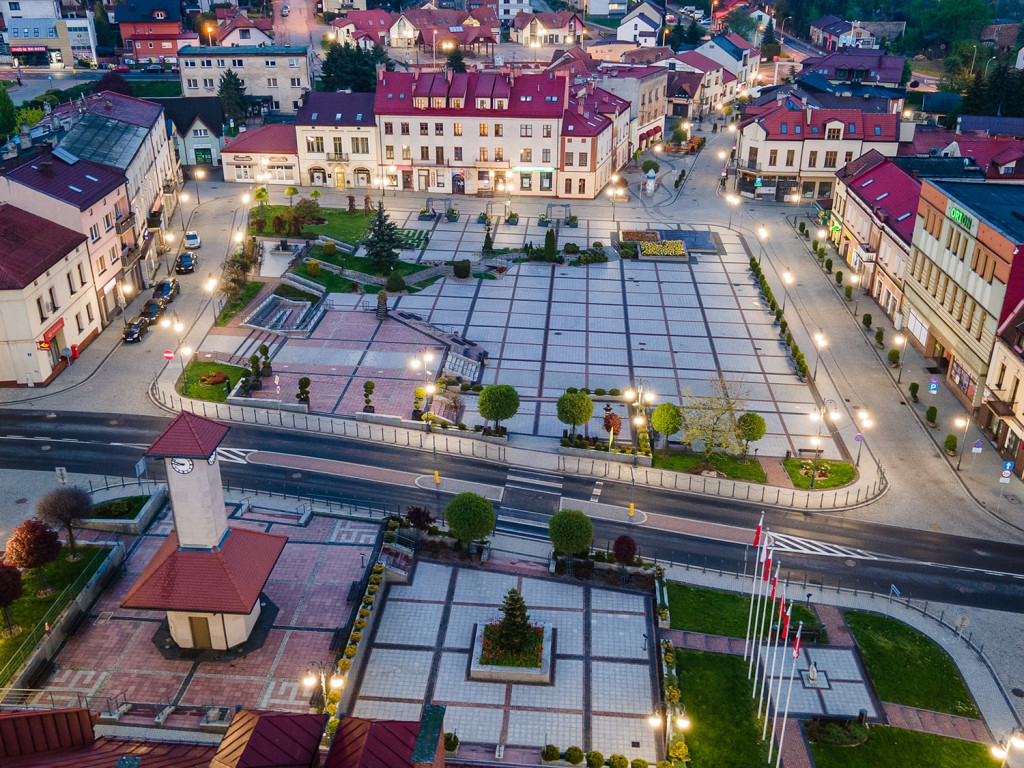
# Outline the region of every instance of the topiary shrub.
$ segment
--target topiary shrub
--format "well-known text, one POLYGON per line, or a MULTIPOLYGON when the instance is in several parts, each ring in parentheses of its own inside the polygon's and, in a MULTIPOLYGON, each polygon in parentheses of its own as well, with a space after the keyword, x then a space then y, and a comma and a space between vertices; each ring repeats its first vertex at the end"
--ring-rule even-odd
POLYGON ((321 266, 319 261, 313 260, 306 261, 306 267, 307 275, 311 278, 318 278, 321 273, 321 266))
POLYGON ((630 768, 648 768, 648 762, 641 758, 636 758, 631 761, 630 768))
POLYGON ((843 281, 843 272, 838 270, 835 274, 835 280, 837 284, 841 286, 843 281))
POLYGON ((844 290, 845 296, 846 301, 851 301, 853 292, 853 285, 847 285, 844 290))
POLYGON ((833 262, 831 258, 825 260, 824 265, 825 269, 828 273, 832 273, 833 269, 833 262))
POLYGON ((811 242, 812 251, 817 252, 819 244, 819 241, 816 239, 811 242))
POLYGON ((605 761, 603 754, 596 750, 592 750, 586 754, 586 762, 587 768, 603 768, 605 761))
POLYGON ((609 757, 608 762, 609 768, 629 768, 629 761, 624 755, 614 754, 609 757))
POLYGON ((563 249, 566 255, 574 255, 579 253, 579 246, 575 243, 570 242, 565 245, 563 249))
POLYGON ((804 233, 806 229, 806 223, 802 221, 799 224, 798 228, 801 233, 804 233))
POLYGON ((469 260, 458 260, 453 263, 453 271, 454 277, 461 279, 465 279, 469 277, 471 273, 471 264, 469 260))
POLYGON ((862 317, 862 323, 866 329, 870 329, 872 325, 872 321, 873 319, 871 313, 865 313, 862 317))
POLYGON ((929 424, 933 425, 937 423, 937 406, 929 406, 926 411, 926 420, 929 424))
POLYGON ((552 761, 559 760, 561 756, 560 751, 556 745, 547 744, 541 751, 541 759, 547 761, 552 761))
POLYGON ((584 761, 585 757, 582 749, 577 746, 571 746, 566 751, 563 758, 572 765, 579 765, 584 761))
POLYGON ((918 394, 920 386, 918 382, 911 382, 908 387, 909 392, 914 402, 918 402, 918 394))
POLYGON ((676 763, 684 763, 689 761, 688 747, 681 738, 672 742, 669 746, 668 755, 671 760, 676 763))
POLYGON ((956 453, 958 445, 958 439, 955 434, 949 433, 945 439, 944 444, 945 450, 951 455, 956 453))
POLYGON ((406 284, 404 278, 398 273, 393 271, 386 279, 385 290, 391 293, 395 293, 403 291, 406 289, 406 284))
POLYGON ((455 752, 459 745, 459 737, 454 733, 444 733, 444 748, 446 752, 455 752))
POLYGON ((884 348, 884 337, 885 333, 883 328, 876 329, 875 338, 876 343, 880 348, 884 348))
POLYGON ((323 248, 323 252, 324 256, 328 258, 333 257, 336 253, 336 242, 329 240, 324 243, 323 248))
POLYGON ((899 364, 900 357, 900 353, 898 349, 891 349, 887 356, 888 360, 892 367, 896 368, 899 364))

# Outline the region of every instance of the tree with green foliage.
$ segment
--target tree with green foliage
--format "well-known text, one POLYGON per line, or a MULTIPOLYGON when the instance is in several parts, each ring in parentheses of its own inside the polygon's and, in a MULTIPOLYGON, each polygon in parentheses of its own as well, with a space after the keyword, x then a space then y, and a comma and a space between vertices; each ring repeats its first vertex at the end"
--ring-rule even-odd
POLYGON ((0 85, 0 137, 8 136, 17 130, 16 115, 16 111, 12 100, 6 88, 0 85))
POLYGON ((482 248, 482 253, 485 257, 490 256, 493 250, 493 238, 490 220, 488 219, 485 230, 485 236, 482 248))
POLYGON ((466 73, 467 70, 463 54, 460 48, 457 47, 448 54, 445 67, 455 73, 466 73))
POLYGON ((494 428, 498 429, 501 421, 512 418, 518 411, 520 404, 520 397, 515 388, 506 384, 494 384, 487 386, 480 392, 477 405, 480 416, 489 421, 494 421, 494 428))
POLYGON ((739 413, 746 408, 745 393, 735 385, 730 386, 721 375, 711 374, 708 381, 708 395, 698 396, 689 391, 685 395, 682 409, 684 441, 689 444, 701 443, 706 463, 715 452, 731 455, 739 454, 742 448, 737 432, 736 424, 739 413))
POLYGON ((755 442, 763 438, 766 433, 766 423, 764 419, 760 414, 753 412, 746 412, 737 419, 736 425, 738 437, 743 441, 744 445, 743 450, 745 456, 748 451, 750 443, 755 442))
POLYGON ((96 0, 93 9, 94 22, 97 46, 107 48, 112 48, 119 47, 119 38, 118 27, 111 25, 110 20, 101 0, 96 0))
POLYGON ((328 48, 321 70, 321 80, 325 91, 335 92, 348 88, 355 92, 372 92, 377 88, 377 64, 384 64, 386 69, 392 70, 394 66, 383 49, 377 46, 369 50, 346 43, 343 45, 333 42, 328 48))
POLYGON ((729 13, 726 18, 730 31, 744 38, 749 41, 753 41, 753 36, 757 29, 758 25, 753 16, 741 8, 737 8, 729 13))
POLYGON ((695 22, 693 22, 686 28, 685 44, 690 45, 699 45, 705 33, 705 29, 695 22))
POLYGON ((679 406, 673 403, 667 402, 659 405, 653 411, 651 418, 651 425, 655 431, 665 436, 665 443, 664 450, 667 457, 669 450, 669 441, 671 436, 679 432, 682 426, 682 414, 679 406))
MULTIPOLYGON (((321 215, 321 210, 318 202, 310 198, 303 198, 293 206, 292 212, 301 225, 304 225, 320 219, 321 215)), ((293 187, 288 187, 289 190, 296 189, 293 187)), ((295 190, 296 195, 299 190, 295 190)))
POLYGON ((4 617, 5 628, 0 637, 12 637, 21 631, 20 627, 16 629, 12 619, 10 608, 13 603, 23 595, 23 585, 22 574, 17 567, 0 560, 0 611, 4 617))
POLYGON ((501 609, 504 618, 495 626, 493 639, 502 650, 514 652, 524 650, 536 641, 537 633, 535 629, 531 624, 526 604, 520 592, 515 588, 511 588, 507 593, 501 609))
POLYGON ((767 45, 773 45, 777 44, 777 40, 775 32, 775 28, 774 19, 770 19, 766 25, 760 41, 762 46, 767 45))
POLYGON ((445 514, 450 534, 458 540, 467 543, 477 541, 487 538, 493 531, 496 519, 492 503, 487 499, 477 494, 469 492, 465 492, 455 496, 448 504, 445 510, 445 514))
POLYGON ((243 124, 248 113, 247 104, 245 98, 246 89, 238 76, 232 69, 227 69, 219 80, 218 95, 221 100, 224 115, 226 120, 234 120, 236 125, 243 124))
POLYGON ((255 202, 259 203, 260 209, 260 217, 262 218, 264 214, 264 205, 269 203, 269 194, 267 186, 256 187, 253 196, 255 202))
POLYGON ((285 194, 288 198, 289 202, 289 206, 292 207, 293 203, 292 201, 294 196, 298 194, 298 188, 294 186, 288 186, 285 190, 285 194))
POLYGON ((571 427, 571 437, 575 437, 577 427, 587 423, 593 414, 594 404, 588 394, 581 392, 566 392, 559 397, 556 404, 557 417, 559 421, 571 427))
POLYGON ((648 159, 643 162, 641 167, 642 173, 646 176, 647 173, 653 170, 656 174, 660 169, 660 164, 656 160, 652 159, 648 159))
POLYGON ((544 258, 547 263, 555 262, 557 257, 557 238, 554 230, 549 228, 548 229, 545 235, 544 252, 544 258))
POLYGON ((379 274, 386 275, 390 273, 399 257, 400 243, 397 226, 385 211, 383 202, 380 201, 362 239, 362 243, 366 249, 366 254, 379 274))
POLYGON ((589 517, 582 511, 573 509, 561 509, 549 518, 549 537, 555 550, 562 553, 574 556, 582 556, 588 553, 593 542, 594 532, 593 524, 589 517))
POLYGON ((688 29, 681 24, 677 22, 670 30, 665 39, 665 44, 673 50, 676 50, 686 44, 686 40, 688 29))
POLYGON ((16 125, 26 124, 30 126, 34 126, 44 118, 45 114, 43 110, 35 107, 24 106, 16 112, 16 125))

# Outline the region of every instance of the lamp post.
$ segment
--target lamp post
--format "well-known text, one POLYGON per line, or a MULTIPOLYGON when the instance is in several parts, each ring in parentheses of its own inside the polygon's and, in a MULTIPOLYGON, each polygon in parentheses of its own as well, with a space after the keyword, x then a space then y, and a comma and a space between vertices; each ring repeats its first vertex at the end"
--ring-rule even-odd
POLYGON ((859 462, 861 455, 861 451, 864 444, 864 437, 863 430, 867 429, 873 426, 873 422, 867 410, 861 409, 858 413, 857 417, 862 431, 858 433, 860 438, 858 442, 858 449, 855 464, 855 468, 859 468, 859 462))
POLYGON ((901 352, 899 366, 899 371, 897 380, 897 384, 900 384, 902 375, 903 368, 905 363, 905 354, 908 337, 906 334, 900 334, 893 338, 896 344, 901 346, 901 352))
POLYGON ((827 347, 827 340, 822 332, 820 331, 814 334, 814 338, 816 350, 815 364, 812 376, 812 380, 816 381, 816 375, 821 354, 821 350, 827 347))
POLYGON ((179 197, 179 203, 178 207, 179 213, 179 219, 181 224, 181 228, 184 233, 185 228, 185 224, 183 216, 182 205, 190 200, 190 197, 187 192, 182 192, 179 197))
POLYGON ((855 274, 850 276, 850 281, 853 287, 853 292, 855 296, 854 306, 852 312, 853 317, 856 317, 858 312, 860 292, 857 290, 860 282, 860 274, 855 274))
POLYGON ((788 20, 792 19, 794 17, 791 15, 784 18, 781 26, 779 31, 780 35, 784 32, 785 24, 788 20))
POLYGON ((963 453, 967 438, 967 433, 970 423, 970 419, 959 417, 954 420, 955 426, 964 430, 961 439, 961 443, 956 468, 960 472, 963 453))
POLYGON ((180 322, 176 313, 172 311, 174 318, 173 322, 166 316, 160 321, 160 325, 165 328, 173 328, 177 339, 178 345, 179 359, 182 371, 183 393, 188 395, 188 383, 185 374, 185 357, 190 357, 192 353, 192 349, 190 347, 183 345, 182 333, 185 329, 184 324, 180 322))
POLYGON ((205 178, 205 170, 201 169, 197 169, 195 173, 196 182, 197 198, 197 206, 201 205, 200 196, 199 185, 199 181, 205 178))
POLYGON ((782 307, 783 313, 784 313, 788 297, 788 286, 793 282, 794 278, 788 267, 782 274, 782 278, 784 286, 784 301, 782 307))
POLYGON ((985 66, 983 78, 987 78, 987 74, 989 66, 990 66, 991 62, 997 58, 998 57, 994 56, 990 58, 989 58, 985 66))
POLYGON ((212 38, 214 27, 208 24, 204 28, 207 33, 208 39, 208 45, 212 47, 213 43, 212 38))
POLYGON ((340 675, 335 664, 314 661, 308 666, 306 676, 301 680, 304 687, 311 688, 319 684, 319 691, 323 699, 323 704, 320 708, 321 712, 325 711, 330 690, 340 689, 345 683, 344 677, 340 675))
POLYGON ((128 316, 127 309, 129 297, 133 291, 134 287, 131 283, 126 282, 122 280, 118 284, 118 302, 121 308, 125 327, 128 325, 128 316))
POLYGON ((728 228, 731 228, 732 224, 733 210, 740 202, 740 198, 734 194, 729 194, 724 197, 729 206, 729 219, 728 228))
MULTIPOLYGON (((826 399, 822 405, 810 413, 809 417, 812 421, 816 421, 818 425, 816 435, 810 439, 815 452, 812 468, 810 488, 814 489, 815 485, 816 467, 820 451, 821 441, 822 427, 826 422, 826 418, 831 418, 833 427, 840 417, 840 413, 836 409, 836 404, 834 400, 826 399)), ((832 431, 830 428, 829 432, 830 436, 832 431)))
MULTIPOLYGON (((632 421, 636 428, 638 448, 639 448, 639 429, 647 425, 647 410, 657 397, 647 381, 640 379, 635 381, 622 394, 623 399, 630 404, 634 414, 632 421)), ((636 462, 636 454, 634 454, 634 465, 636 462)))
POLYGON ((423 373, 423 381, 426 383, 427 375, 431 373, 427 368, 428 364, 435 358, 431 351, 425 349, 421 351, 419 355, 411 359, 409 364, 415 371, 422 367, 423 373))
POLYGON ((762 225, 758 228, 757 232, 759 240, 760 249, 759 251, 758 263, 760 266, 764 252, 764 243, 769 235, 767 228, 762 225))
POLYGON ((616 203, 616 199, 624 194, 624 191, 620 188, 610 186, 606 191, 606 193, 612 202, 613 208, 613 223, 617 224, 616 203))
POLYGON ((972 61, 969 72, 969 75, 973 75, 973 68, 976 60, 977 52, 977 44, 972 45, 973 49, 972 61))
POLYGON ((436 51, 437 31, 436 27, 433 31, 433 40, 432 44, 433 56, 433 68, 436 69, 436 51))

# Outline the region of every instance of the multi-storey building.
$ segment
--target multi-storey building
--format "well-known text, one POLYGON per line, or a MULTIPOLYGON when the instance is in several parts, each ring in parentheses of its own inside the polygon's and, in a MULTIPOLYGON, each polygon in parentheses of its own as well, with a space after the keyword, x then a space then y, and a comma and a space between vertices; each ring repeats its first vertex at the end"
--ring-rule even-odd
POLYGON ((896 88, 903 83, 905 57, 885 55, 876 50, 856 48, 846 48, 818 57, 808 57, 801 62, 802 66, 798 78, 812 72, 822 75, 825 79, 837 83, 841 82, 886 85, 896 88))
POLYGON ((725 70, 735 77, 737 95, 742 95, 748 89, 756 84, 761 62, 760 51, 748 43, 744 38, 734 33, 727 33, 714 37, 697 48, 696 52, 710 58, 723 66, 725 70))
MULTIPOLYGON (((699 82, 694 82, 692 78, 686 78, 687 83, 691 83, 684 98, 685 110, 667 106, 666 111, 671 111, 674 116, 683 111, 682 116, 700 120, 706 115, 713 114, 724 105, 729 104, 735 99, 735 88, 736 78, 719 63, 695 51, 686 51, 654 62, 653 66, 663 67, 669 70, 669 82, 673 79, 671 73, 685 73, 699 76, 699 82)), ((672 95, 673 102, 678 99, 678 95, 672 95)))
POLYGON ((1017 184, 939 180, 924 180, 906 275, 902 318, 911 343, 945 370, 950 389, 972 410, 982 406, 996 331, 1024 298, 1024 262, 1017 257, 1024 244, 1024 223, 1018 213, 1024 205, 1024 187, 1017 184))
POLYGON ((0 15, 4 21, 0 30, 0 42, 10 46, 10 52, 21 66, 75 67, 80 60, 94 63, 97 59, 95 26, 92 13, 63 14, 59 3, 54 0, 0 0, 0 15))
POLYGON ((621 98, 630 104, 630 152, 645 149, 661 142, 663 138, 667 99, 668 70, 664 67, 650 66, 629 67, 624 65, 602 65, 595 74, 597 87, 621 98))
POLYGON ((978 412, 977 421, 1003 457, 1014 462, 1013 472, 1019 477, 1024 477, 1024 390, 1020 387, 1024 378, 1024 301, 1021 301, 1006 317, 998 327, 985 387, 984 408, 978 412))
POLYGON ((122 269, 127 254, 136 246, 135 217, 128 203, 126 176, 118 170, 85 159, 70 163, 58 155, 44 154, 31 159, 0 176, 0 200, 16 204, 19 208, 86 236, 85 247, 88 257, 84 267, 88 276, 67 273, 67 286, 70 293, 77 293, 83 284, 96 293, 95 304, 99 309, 99 321, 104 327, 114 319, 124 298, 136 295, 143 284, 138 262, 127 274, 122 269))
POLYGON ((576 45, 583 41, 585 30, 583 16, 568 10, 551 13, 521 13, 516 16, 510 28, 511 40, 523 46, 560 45, 576 45))
POLYGON ((588 81, 582 88, 576 88, 562 117, 561 138, 561 162, 558 175, 560 188, 557 196, 565 198, 593 199, 608 183, 612 175, 626 164, 629 158, 630 104, 623 99, 595 87, 593 81, 588 81))
POLYGON ((230 69, 241 79, 255 116, 272 112, 293 113, 299 109, 303 93, 312 90, 311 80, 313 69, 311 50, 306 46, 265 45, 261 46, 188 46, 180 50, 180 73, 183 96, 217 96, 221 77, 230 69))
POLYGON ((85 243, 85 235, 9 204, 0 204, 0 378, 0 386, 34 386, 48 384, 99 333, 99 317, 85 243))
POLYGON ((176 153, 182 164, 191 166, 198 165, 220 165, 220 152, 224 145, 224 131, 227 121, 224 116, 222 103, 219 97, 168 97, 150 99, 162 106, 168 119, 173 126, 172 137, 176 153))
POLYGON ((149 61, 175 63, 181 49, 198 41, 198 34, 184 31, 182 25, 181 4, 172 0, 133 0, 115 8, 115 16, 127 53, 125 59, 141 63, 149 61))
POLYGON ((308 93, 297 114, 295 126, 299 166, 303 185, 369 188, 378 172, 378 144, 374 127, 374 93, 308 93))
POLYGON ((783 201, 796 192, 806 199, 831 197, 836 170, 874 148, 887 157, 896 156, 900 135, 900 115, 864 113, 850 109, 815 109, 782 96, 777 106, 742 122, 737 133, 736 160, 737 171, 736 188, 744 196, 783 201))

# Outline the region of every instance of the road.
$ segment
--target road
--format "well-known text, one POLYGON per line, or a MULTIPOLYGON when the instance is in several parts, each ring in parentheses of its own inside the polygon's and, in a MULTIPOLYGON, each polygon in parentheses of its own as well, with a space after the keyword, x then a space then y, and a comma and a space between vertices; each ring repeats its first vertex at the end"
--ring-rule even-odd
MULTIPOLYGON (((885 591, 890 583, 899 584, 904 596, 1024 612, 1024 546, 906 529, 818 514, 769 509, 765 522, 779 538, 789 578, 885 591)), ((381 444, 235 424, 222 444, 232 459, 221 463, 225 482, 234 487, 323 498, 349 497, 385 504, 393 512, 415 503, 435 509, 446 501, 432 490, 350 476, 328 475, 275 465, 239 463, 246 452, 256 450, 341 461, 373 468, 387 467, 422 476, 432 475, 435 465, 431 454, 381 444)), ((7 410, 0 414, 0 465, 11 469, 49 470, 62 465, 71 472, 132 476, 135 463, 168 421, 163 418, 119 414, 67 413, 7 410)), ((600 546, 626 531, 636 538, 645 557, 742 571, 752 556, 746 544, 700 537, 687 532, 709 522, 751 530, 759 510, 737 501, 711 499, 605 481, 600 502, 625 508, 633 496, 640 511, 662 514, 674 530, 595 519, 596 541, 600 546)), ((546 539, 547 518, 558 506, 558 494, 529 483, 522 470, 439 454, 435 464, 443 477, 506 488, 500 530, 546 539)), ((568 504, 591 499, 594 481, 547 475, 547 480, 562 481, 561 496, 568 504)), ((150 461, 150 476, 163 477, 163 467, 150 461)))

